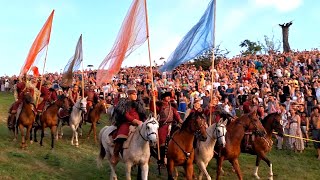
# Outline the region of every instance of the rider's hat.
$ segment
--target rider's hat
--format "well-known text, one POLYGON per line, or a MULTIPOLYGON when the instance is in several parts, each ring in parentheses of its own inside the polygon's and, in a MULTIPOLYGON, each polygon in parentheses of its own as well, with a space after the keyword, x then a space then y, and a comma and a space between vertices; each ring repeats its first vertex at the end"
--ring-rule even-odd
POLYGON ((128 89, 127 92, 128 95, 135 93, 137 93, 137 90, 133 87, 132 87, 128 89))
POLYGON ((164 99, 166 97, 171 97, 171 92, 165 92, 161 95, 161 99, 164 99))

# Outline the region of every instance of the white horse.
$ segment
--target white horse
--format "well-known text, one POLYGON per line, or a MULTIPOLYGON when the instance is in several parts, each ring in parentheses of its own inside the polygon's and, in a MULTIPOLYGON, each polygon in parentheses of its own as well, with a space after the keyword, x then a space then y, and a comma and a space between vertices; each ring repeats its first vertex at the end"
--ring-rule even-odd
POLYGON ((74 138, 75 140, 75 146, 79 147, 78 138, 78 134, 77 130, 82 119, 82 112, 86 113, 87 97, 86 97, 78 100, 77 101, 74 105, 72 109, 72 111, 70 115, 69 124, 73 132, 72 138, 71 140, 71 144, 74 145, 74 138))
MULTIPOLYGON (((131 167, 136 164, 140 165, 142 177, 143 180, 147 180, 148 176, 149 164, 148 166, 150 155, 150 143, 154 146, 157 142, 159 123, 158 124, 159 116, 155 118, 150 115, 146 121, 142 125, 138 126, 131 136, 132 136, 131 140, 125 142, 124 145, 129 142, 128 148, 124 148, 123 152, 123 156, 121 157, 122 161, 126 164, 126 179, 129 180, 131 179, 131 167)), ((114 126, 106 126, 100 131, 99 135, 100 147, 100 152, 97 161, 98 166, 101 167, 102 165, 102 160, 106 157, 109 163, 111 170, 110 179, 117 179, 117 176, 115 170, 116 165, 112 164, 110 160, 113 153, 113 142, 112 138, 108 135, 117 128, 114 126)))
POLYGON ((227 131, 226 127, 227 121, 226 119, 223 123, 222 119, 217 123, 215 123, 210 126, 206 129, 208 137, 206 141, 198 141, 199 144, 195 150, 195 159, 194 161, 197 165, 200 171, 198 178, 198 180, 202 179, 204 173, 207 179, 207 180, 211 180, 211 178, 209 174, 206 169, 207 166, 211 159, 213 158, 214 154, 214 149, 216 142, 217 141, 218 141, 218 145, 225 147, 226 142, 225 137, 227 131))

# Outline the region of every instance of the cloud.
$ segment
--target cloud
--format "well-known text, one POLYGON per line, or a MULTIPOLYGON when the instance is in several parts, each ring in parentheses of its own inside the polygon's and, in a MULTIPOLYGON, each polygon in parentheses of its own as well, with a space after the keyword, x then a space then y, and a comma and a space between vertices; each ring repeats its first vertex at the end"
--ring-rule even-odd
POLYGON ((262 8, 274 8, 278 10, 280 12, 287 12, 292 11, 296 9, 303 4, 303 0, 251 0, 255 6, 262 8))

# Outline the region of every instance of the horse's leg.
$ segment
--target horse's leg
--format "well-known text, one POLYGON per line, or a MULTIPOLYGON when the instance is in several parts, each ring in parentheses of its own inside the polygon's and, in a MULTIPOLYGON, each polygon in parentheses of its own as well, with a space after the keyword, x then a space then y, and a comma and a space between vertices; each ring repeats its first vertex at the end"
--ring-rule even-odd
POLYGON ((235 160, 229 160, 229 161, 232 165, 235 170, 239 180, 242 180, 243 179, 242 174, 240 169, 240 165, 239 164, 238 159, 233 159, 235 160))
POLYGON ((93 126, 94 140, 97 145, 96 129, 96 121, 95 123, 94 121, 93 126))
POLYGON ((37 139, 37 131, 39 128, 38 127, 34 127, 34 131, 33 129, 34 133, 33 131, 34 135, 34 142, 38 142, 37 139))
POLYGON ((75 129, 74 125, 70 125, 70 126, 72 130, 72 136, 71 141, 71 145, 74 145, 74 138, 76 129, 75 129))
POLYGON ((131 173, 132 163, 130 162, 126 162, 126 178, 127 180, 131 180, 131 173))
POLYGON ((221 156, 217 158, 217 163, 216 176, 216 180, 219 180, 220 178, 221 173, 222 169, 222 164, 224 160, 224 156, 221 156))
POLYGON ((31 134, 33 133, 30 133, 32 128, 32 124, 30 127, 30 124, 27 128, 26 135, 26 144, 28 140, 29 142, 29 139, 31 144, 30 135, 31 134))
POLYGON ((273 179, 273 178, 272 163, 270 161, 266 156, 265 154, 259 154, 259 157, 266 162, 269 167, 269 179, 273 179))
POLYGON ((188 162, 186 163, 188 164, 184 165, 185 175, 187 180, 192 180, 193 178, 193 161, 190 162, 192 163, 188 162))
POLYGON ((75 126, 75 132, 74 130, 75 136, 75 146, 78 147, 79 146, 78 137, 78 131, 77 133, 78 126, 75 126))
POLYGON ((21 148, 24 149, 26 145, 24 144, 26 143, 25 140, 24 128, 22 124, 19 124, 19 127, 21 135, 21 148))
POLYGON ((51 149, 54 149, 54 146, 55 134, 57 130, 57 126, 52 126, 51 129, 51 149))
POLYGON ((91 133, 93 129, 94 124, 93 126, 93 124, 95 123, 92 123, 88 134, 87 137, 88 140, 89 138, 91 133))
POLYGON ((140 166, 141 170, 141 179, 143 180, 147 180, 148 178, 148 174, 149 166, 147 161, 145 164, 141 164, 140 166))
POLYGON ((205 174, 207 180, 211 180, 211 178, 209 174, 206 169, 206 168, 208 164, 209 163, 204 163, 203 161, 201 162, 200 162, 197 164, 200 172, 199 173, 198 180, 202 180, 203 173, 204 174, 205 174))
POLYGON ((108 160, 111 172, 110 175, 110 180, 117 180, 117 175, 115 170, 115 166, 117 165, 115 165, 109 161, 108 160))
POLYGON ((174 168, 174 164, 173 160, 169 159, 168 158, 167 167, 168 180, 174 180, 173 176, 174 168))
POLYGON ((261 158, 259 158, 261 157, 257 155, 256 158, 256 167, 254 172, 254 176, 258 179, 260 179, 259 174, 258 176, 258 171, 261 158))
POLYGON ((43 141, 45 128, 46 127, 42 126, 41 131, 41 136, 40 145, 43 146, 43 141))

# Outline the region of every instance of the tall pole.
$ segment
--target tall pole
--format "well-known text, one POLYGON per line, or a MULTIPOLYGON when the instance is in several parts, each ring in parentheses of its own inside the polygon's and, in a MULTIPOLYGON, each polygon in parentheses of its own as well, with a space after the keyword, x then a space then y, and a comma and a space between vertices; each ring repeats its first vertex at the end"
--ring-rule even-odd
MULTIPOLYGON (((81 62, 82 68, 82 98, 84 98, 84 74, 83 61, 83 57, 81 62)), ((80 39, 81 37, 81 51, 82 49, 82 33, 80 39)), ((82 53, 83 55, 83 50, 82 53)))
MULTIPOLYGON (((146 0, 144 0, 145 4, 146 23, 147 38, 148 48, 149 61, 150 65, 151 79, 152 93, 154 112, 153 112, 154 114, 155 119, 157 117, 156 106, 156 101, 154 87, 153 72, 152 65, 151 54, 150 47, 149 32, 148 21, 148 17, 147 4, 146 0)), ((158 160, 160 160, 160 152, 159 137, 157 142, 158 156, 158 160)))
POLYGON ((214 10, 213 15, 214 16, 213 19, 213 41, 212 58, 212 63, 211 67, 212 69, 211 80, 211 84, 210 99, 210 103, 209 108, 210 112, 209 125, 211 125, 212 116, 211 103, 212 105, 213 95, 214 79, 214 64, 215 56, 214 52, 215 48, 215 38, 216 32, 215 34, 216 26, 216 0, 213 0, 214 5, 213 6, 214 10))
POLYGON ((41 93, 41 90, 43 82, 44 75, 46 62, 48 49, 49 44, 48 43, 46 50, 46 52, 44 62, 42 73, 42 75, 39 88, 39 92, 40 92, 37 98, 36 99, 36 108, 38 105, 41 93))

